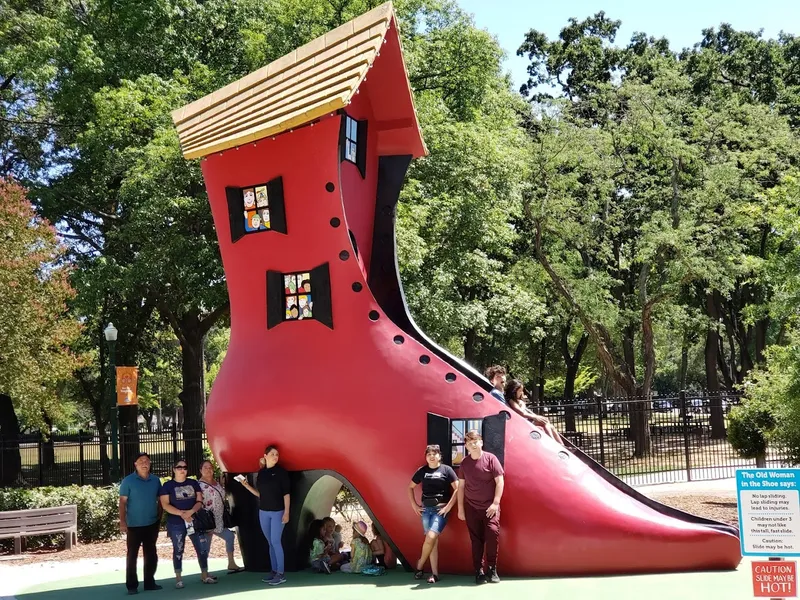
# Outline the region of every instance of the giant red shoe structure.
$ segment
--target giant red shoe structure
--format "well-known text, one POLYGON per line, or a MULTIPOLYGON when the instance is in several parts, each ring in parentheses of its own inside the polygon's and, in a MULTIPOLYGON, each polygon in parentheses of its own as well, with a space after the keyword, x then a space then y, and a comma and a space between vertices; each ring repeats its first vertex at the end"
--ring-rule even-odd
MULTIPOLYGON (((392 6, 388 2, 242 79, 173 113, 185 157, 203 157, 202 168, 217 230, 230 297, 232 329, 228 352, 213 388, 206 415, 209 442, 226 471, 253 473, 267 443, 279 444, 283 465, 293 473, 292 516, 283 541, 294 548, 310 519, 328 514, 343 481, 359 496, 406 566, 417 559, 422 537, 421 523, 408 505, 406 490, 412 474, 424 462, 425 443, 439 443, 450 461, 453 440, 468 427, 482 427, 486 448, 502 458, 506 472, 499 571, 509 575, 632 573, 735 568, 741 560, 737 529, 664 507, 640 495, 576 449, 560 446, 489 395, 490 384, 470 367, 444 352, 421 333, 408 315, 397 271, 394 234, 395 208, 408 164, 427 153, 418 125, 392 6)), ((468 533, 454 513, 441 539, 439 556, 442 572, 464 573, 471 570, 468 533)), ((248 568, 267 568, 252 497, 233 490, 248 568)), ((301 568, 301 551, 288 553, 288 564, 301 568)))

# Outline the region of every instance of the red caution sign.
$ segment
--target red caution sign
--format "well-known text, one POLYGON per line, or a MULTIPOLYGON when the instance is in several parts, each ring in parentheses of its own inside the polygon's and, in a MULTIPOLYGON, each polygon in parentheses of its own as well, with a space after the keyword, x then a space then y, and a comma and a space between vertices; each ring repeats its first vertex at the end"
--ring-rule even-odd
POLYGON ((755 597, 766 598, 797 598, 797 563, 785 561, 760 561, 752 563, 753 590, 755 597))

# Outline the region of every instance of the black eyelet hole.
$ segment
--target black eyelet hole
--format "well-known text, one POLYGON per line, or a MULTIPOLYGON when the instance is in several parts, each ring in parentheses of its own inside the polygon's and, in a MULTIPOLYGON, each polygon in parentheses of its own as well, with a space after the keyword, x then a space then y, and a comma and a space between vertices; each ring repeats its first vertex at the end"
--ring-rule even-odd
POLYGON ((455 381, 456 379, 456 375, 453 373, 448 373, 445 375, 445 379, 446 381, 451 383, 455 381))
POLYGON ((511 418, 511 414, 507 411, 503 410, 505 411, 500 411, 500 414, 504 415, 506 421, 509 421, 511 418))
POLYGON ((475 402, 479 402, 483 401, 484 398, 484 394, 480 392, 475 392, 472 397, 475 402))
POLYGON ((325 189, 329 192, 333 192, 335 189, 335 185, 331 182, 327 182, 325 186, 325 189))
POLYGON ((397 336, 394 336, 393 340, 395 344, 400 345, 404 343, 404 337, 400 335, 395 335, 397 336))
POLYGON ((348 251, 344 250, 339 253, 339 258, 343 261, 345 261, 349 259, 350 255, 348 251))
POLYGON ((358 292, 362 291, 363 287, 361 283, 359 282, 354 282, 352 285, 352 289, 354 292, 358 292))
POLYGON ((370 311, 368 316, 371 321, 376 321, 378 320, 380 315, 377 311, 373 310, 371 311, 370 311))
POLYGON ((336 217, 333 217, 330 221, 330 225, 335 228, 339 227, 341 223, 340 219, 336 217))
POLYGON ((566 460, 569 458, 569 454, 565 451, 559 451, 558 455, 561 460, 566 460))
POLYGON ((538 431, 531 431, 530 433, 530 437, 535 440, 541 439, 541 433, 538 431))
POLYGON ((427 355, 421 355, 419 358, 419 362, 424 365, 426 365, 430 363, 430 357, 427 355))

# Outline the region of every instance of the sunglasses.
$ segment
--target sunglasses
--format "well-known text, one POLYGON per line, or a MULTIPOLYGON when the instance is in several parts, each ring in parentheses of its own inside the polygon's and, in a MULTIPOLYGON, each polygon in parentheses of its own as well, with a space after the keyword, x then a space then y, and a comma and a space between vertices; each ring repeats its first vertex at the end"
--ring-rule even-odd
POLYGON ((188 467, 187 465, 177 465, 173 468, 181 470, 185 470, 189 468, 188 467))

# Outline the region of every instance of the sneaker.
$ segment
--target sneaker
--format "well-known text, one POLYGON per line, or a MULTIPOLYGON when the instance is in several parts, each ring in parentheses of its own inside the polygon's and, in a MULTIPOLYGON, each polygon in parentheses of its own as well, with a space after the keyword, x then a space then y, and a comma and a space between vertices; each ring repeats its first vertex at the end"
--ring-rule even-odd
POLYGON ((478 585, 486 583, 486 577, 483 570, 482 569, 477 571, 476 570, 475 583, 478 585))
POLYGON ((489 572, 486 578, 489 582, 494 583, 499 583, 500 579, 497 573, 496 567, 489 567, 489 572))
POLYGON ((264 583, 269 583, 274 579, 277 574, 275 571, 271 571, 269 576, 264 577, 261 581, 264 583))
POLYGON ((158 584, 152 584, 154 585, 149 585, 142 588, 146 591, 155 591, 163 589, 163 586, 162 586, 158 584))
POLYGON ((276 586, 286 582, 286 579, 283 573, 276 573, 275 577, 270 581, 269 580, 269 585, 274 586, 276 586))
POLYGON ((326 574, 331 574, 331 568, 328 562, 324 561, 322 561, 322 566, 326 574))

